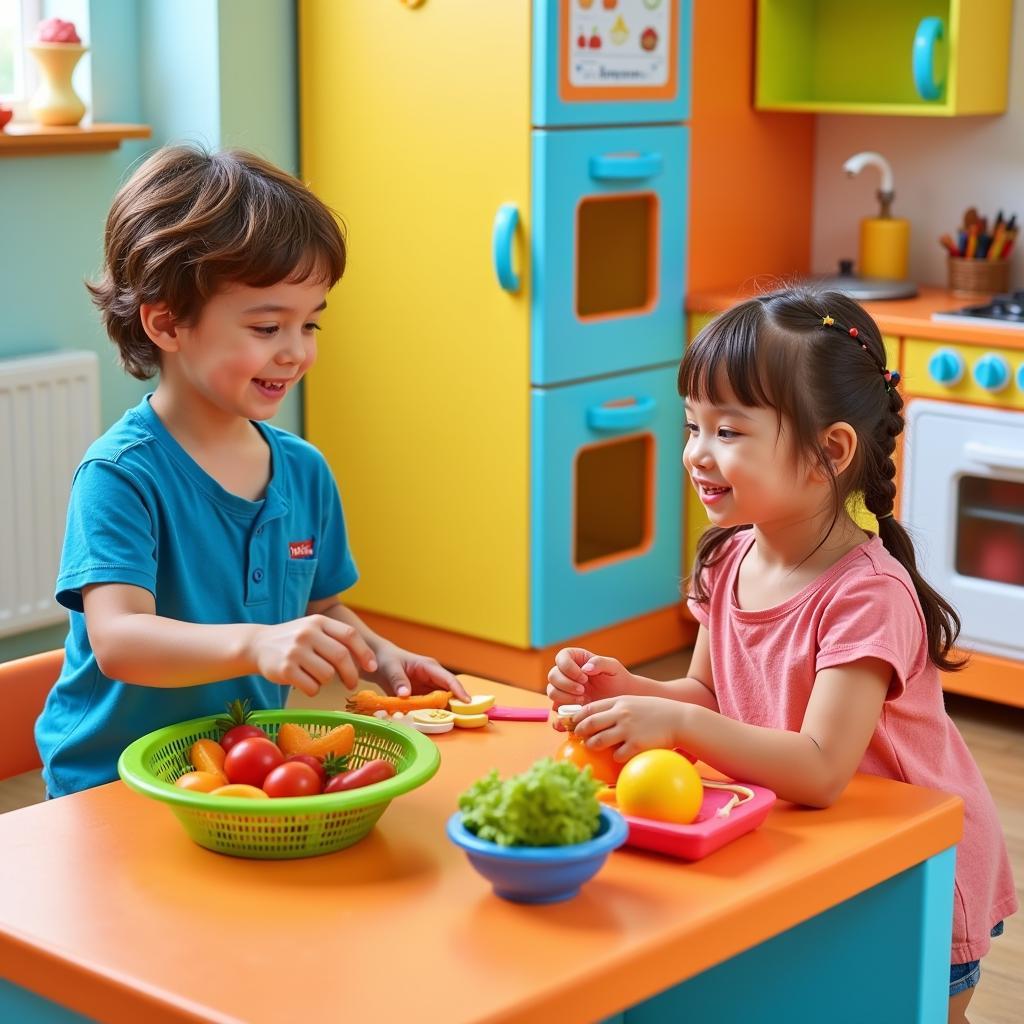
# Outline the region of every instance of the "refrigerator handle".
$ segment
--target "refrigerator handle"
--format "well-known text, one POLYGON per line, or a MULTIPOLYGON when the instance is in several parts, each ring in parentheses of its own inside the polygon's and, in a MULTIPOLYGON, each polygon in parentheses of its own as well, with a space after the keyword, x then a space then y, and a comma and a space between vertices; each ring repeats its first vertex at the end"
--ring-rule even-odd
POLYGON ((589 172, 592 179, 599 181, 641 180, 655 177, 662 172, 664 162, 661 152, 644 152, 642 153, 614 153, 591 157, 589 161, 589 172))
POLYGON ((520 276, 514 271, 512 259, 512 248, 519 220, 519 214, 517 206, 511 203, 505 203, 499 207, 494 220, 492 234, 492 252, 494 268, 500 287, 512 294, 520 290, 520 276))
POLYGON ((627 404, 608 405, 604 404, 592 405, 586 409, 586 424, 591 431, 603 433, 620 433, 637 430, 647 425, 654 418, 656 410, 656 399, 644 395, 627 404))

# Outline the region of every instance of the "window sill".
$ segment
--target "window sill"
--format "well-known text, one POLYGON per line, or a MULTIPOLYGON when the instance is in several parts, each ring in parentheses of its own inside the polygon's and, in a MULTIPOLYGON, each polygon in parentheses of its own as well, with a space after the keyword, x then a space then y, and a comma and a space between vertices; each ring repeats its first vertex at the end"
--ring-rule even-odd
POLYGON ((9 123, 0 133, 0 157, 55 155, 116 150, 125 139, 143 139, 151 137, 151 128, 147 125, 99 123, 74 126, 49 126, 30 123, 9 123))

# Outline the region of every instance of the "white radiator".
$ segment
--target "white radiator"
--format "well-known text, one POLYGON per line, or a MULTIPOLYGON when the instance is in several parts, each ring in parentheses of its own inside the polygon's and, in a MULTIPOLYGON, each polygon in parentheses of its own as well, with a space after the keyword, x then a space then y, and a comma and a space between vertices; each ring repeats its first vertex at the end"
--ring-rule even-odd
POLYGON ((52 353, 35 357, 0 360, 0 637, 63 621, 67 613, 53 599, 71 481, 76 468, 89 444, 98 436, 100 424, 98 358, 93 352, 52 353))

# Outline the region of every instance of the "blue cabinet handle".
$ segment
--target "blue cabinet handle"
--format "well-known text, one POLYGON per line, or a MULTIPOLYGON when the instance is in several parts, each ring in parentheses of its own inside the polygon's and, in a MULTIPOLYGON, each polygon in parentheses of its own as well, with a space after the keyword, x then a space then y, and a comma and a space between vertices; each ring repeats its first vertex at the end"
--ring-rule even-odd
POLYGON ((494 220, 492 235, 492 250, 494 267, 500 287, 511 293, 519 292, 520 278, 513 268, 512 261, 513 256, 512 247, 519 220, 519 212, 515 204, 507 203, 499 207, 494 220))
POLYGON ((915 86, 921 98, 927 101, 939 100, 946 80, 936 82, 933 76, 933 66, 936 43, 944 37, 944 25, 940 18, 932 16, 922 19, 917 28, 913 42, 912 55, 912 67, 915 86))
POLYGON ((656 409, 656 400, 645 395, 628 404, 608 406, 604 404, 587 407, 586 424, 591 431, 609 433, 619 433, 636 430, 648 424, 654 417, 656 409))
POLYGON ((656 151, 645 153, 626 153, 592 156, 589 161, 589 171, 591 178, 597 181, 641 180, 654 177, 662 172, 664 163, 662 155, 656 151))

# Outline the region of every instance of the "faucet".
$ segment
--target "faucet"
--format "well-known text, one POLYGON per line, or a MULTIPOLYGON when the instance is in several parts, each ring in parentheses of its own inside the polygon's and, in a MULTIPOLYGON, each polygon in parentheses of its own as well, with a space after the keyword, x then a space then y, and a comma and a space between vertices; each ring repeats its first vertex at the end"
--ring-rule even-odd
POLYGON ((843 169, 849 177, 853 177, 869 164, 877 166, 881 175, 880 188, 875 192, 881 205, 880 210, 880 218, 891 218, 891 205, 894 198, 894 190, 892 170, 890 164, 881 154, 871 151, 862 151, 851 156, 843 165, 843 169))

